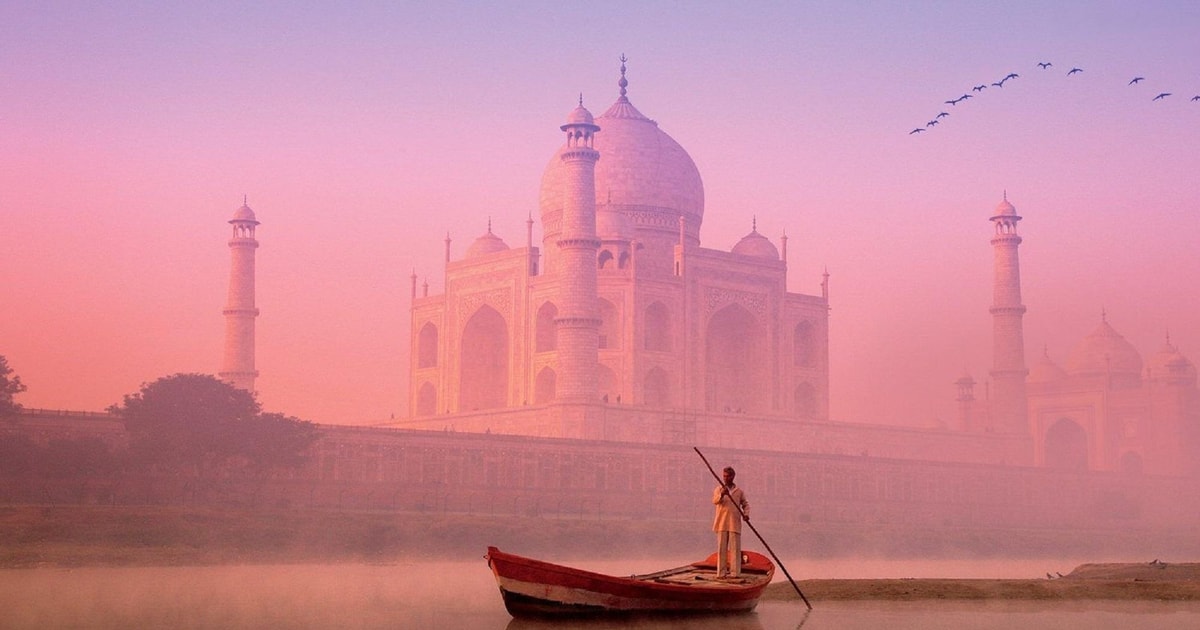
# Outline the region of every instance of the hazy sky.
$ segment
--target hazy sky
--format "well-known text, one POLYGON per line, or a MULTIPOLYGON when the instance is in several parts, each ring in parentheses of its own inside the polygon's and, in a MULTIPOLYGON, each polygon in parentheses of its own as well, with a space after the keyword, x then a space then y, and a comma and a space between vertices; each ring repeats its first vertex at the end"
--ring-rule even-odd
POLYGON ((700 169, 707 193, 703 245, 728 250, 757 218, 759 231, 774 239, 788 233, 790 290, 817 294, 823 267, 831 273, 832 411, 837 419, 922 425, 953 416, 954 380, 967 370, 982 382, 991 363, 991 213, 1005 192, 1023 217, 1021 253, 1028 363, 1046 349, 1061 364, 1106 308, 1109 322, 1149 357, 1167 333, 1187 356, 1200 360, 1200 266, 1196 216, 1200 205, 1200 100, 1200 5, 1194 2, 662 3, 350 3, 8 3, 0 4, 0 350, 30 389, 17 400, 29 407, 101 410, 152 379, 178 372, 214 373, 220 368, 229 264, 229 220, 245 193, 258 216, 258 389, 264 407, 321 422, 370 423, 406 410, 409 276, 414 269, 440 294, 443 239, 449 230, 455 259, 492 223, 509 245, 523 245, 525 217, 537 213, 539 176, 561 141, 558 128, 579 97, 598 115, 617 97, 618 55, 629 56, 629 98, 688 150, 700 169), (1021 76, 953 107, 942 103, 1012 72, 1021 76), (952 114, 923 135, 908 134, 942 111, 952 114))

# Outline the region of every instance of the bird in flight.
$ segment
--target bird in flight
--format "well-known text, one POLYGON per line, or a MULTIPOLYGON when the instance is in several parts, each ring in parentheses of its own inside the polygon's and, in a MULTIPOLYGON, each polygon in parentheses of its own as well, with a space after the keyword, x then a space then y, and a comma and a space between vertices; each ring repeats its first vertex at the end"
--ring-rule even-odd
POLYGON ((1084 71, 1082 69, 1077 67, 1074 67, 1070 70, 1069 70, 1067 74, 1070 75, 1084 71))
POLYGON ((1052 63, 1048 62, 1040 62, 1036 64, 1042 69, 1047 69, 1047 68, 1052 66, 1052 63))
POLYGON ((939 120, 938 122, 937 118, 926 123, 926 127, 931 127, 936 125, 939 124, 939 120))
POLYGON ((1011 73, 1007 75, 1006 75, 1003 80, 1005 81, 1009 79, 1015 78, 1019 78, 1019 75, 1015 73, 1011 73))
POLYGON ((1189 100, 1194 101, 1200 101, 1200 95, 1196 95, 1198 96, 1194 96, 1189 100))
POLYGON ((1155 101, 1163 99, 1168 96, 1173 95, 1170 93, 1159 93, 1157 96, 1152 99, 1152 101, 1155 101))
POLYGON ((973 86, 973 91, 978 92, 979 92, 987 88, 986 84, 982 85, 978 85, 974 87, 973 86))
POLYGON ((971 95, 965 94, 958 98, 946 101, 945 102, 946 104, 950 104, 953 106, 957 104, 957 103, 966 99, 971 98, 971 95))
POLYGON ((1129 85, 1133 85, 1140 82, 1144 80, 1144 77, 1136 77, 1132 78, 1128 84, 1129 85))
MULTIPOLYGON (((940 118, 945 117, 950 115, 949 113, 945 112, 939 112, 939 114, 934 118, 940 118)), ((1200 97, 1197 97, 1192 100, 1200 100, 1200 97)))
POLYGON ((910 131, 908 135, 909 135, 917 134, 923 132, 926 130, 923 128, 916 128, 911 131, 910 131))
POLYGON ((1003 85, 1003 81, 1001 81, 999 82, 993 83, 992 86, 1001 87, 1002 89, 1003 85))

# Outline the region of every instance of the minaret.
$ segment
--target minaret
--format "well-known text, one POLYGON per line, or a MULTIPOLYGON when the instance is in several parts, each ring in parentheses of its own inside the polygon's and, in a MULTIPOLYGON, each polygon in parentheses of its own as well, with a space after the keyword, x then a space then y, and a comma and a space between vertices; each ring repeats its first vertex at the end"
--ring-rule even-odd
POLYGON ((1017 224, 1021 219, 1013 205, 1009 203, 1005 192, 1004 199, 990 219, 995 227, 995 234, 991 241, 994 252, 993 306, 989 309, 993 317, 993 365, 991 376, 995 386, 992 402, 994 430, 1008 433, 1028 435, 1030 431, 1027 418, 1026 379, 1028 372, 1024 359, 1023 325, 1022 320, 1026 309, 1021 299, 1018 247, 1022 241, 1017 231, 1017 224))
POLYGON ((556 402, 563 404, 563 437, 603 438, 593 407, 598 405, 599 320, 597 282, 597 255, 600 245, 596 229, 595 167, 600 155, 593 145, 594 135, 599 129, 591 113, 583 107, 581 95, 578 107, 569 114, 567 123, 559 127, 566 133, 566 144, 560 156, 565 168, 561 230, 557 243, 560 278, 559 315, 556 320, 558 365, 556 393, 556 402))
POLYGON ((234 386, 254 393, 254 380, 259 375, 255 367, 255 319, 260 312, 255 306, 255 251, 258 246, 255 236, 255 228, 259 224, 253 211, 244 200, 243 205, 237 209, 229 222, 233 227, 233 233, 229 245, 231 252, 230 279, 227 304, 223 312, 226 319, 224 358, 219 376, 234 386))

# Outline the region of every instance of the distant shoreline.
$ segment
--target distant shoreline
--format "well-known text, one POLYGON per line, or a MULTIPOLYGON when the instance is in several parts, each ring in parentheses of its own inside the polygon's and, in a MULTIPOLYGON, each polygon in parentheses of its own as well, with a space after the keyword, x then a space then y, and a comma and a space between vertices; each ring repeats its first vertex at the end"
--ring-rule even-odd
MULTIPOLYGON (((0 505, 0 569, 361 563, 382 564, 430 560, 477 561, 489 544, 527 555, 584 566, 586 562, 646 557, 692 560, 708 553, 713 543, 708 523, 518 517, 439 513, 296 509, 259 510, 172 505, 138 506, 0 505)), ((1005 559, 1034 558, 1109 558, 1118 549, 1123 557, 1200 557, 1200 545, 1192 531, 1151 537, 1139 532, 1077 532, 1069 536, 1046 531, 970 530, 927 531, 848 522, 832 527, 803 523, 755 522, 782 558, 1005 559)), ((1071 590, 1066 580, 993 580, 994 586, 977 580, 930 581, 926 580, 810 580, 807 588, 827 599, 917 598, 974 599, 1026 592, 1030 598, 1092 597, 1096 589, 1071 590)), ((1198 599, 1185 589, 1137 597, 1198 599)), ((1199 580, 1176 575, 1174 566, 1155 568, 1155 576, 1199 580)), ((770 590, 785 599, 779 585, 770 590)), ((1123 598, 1113 587, 1105 591, 1123 598)))
MULTIPOLYGON (((821 601, 1005 600, 1065 601, 1078 600, 1200 601, 1200 563, 1155 563, 1118 563, 1081 565, 1065 576, 1037 580, 1021 579, 948 579, 932 578, 880 579, 819 579, 798 581, 797 585, 808 599, 821 601)), ((777 581, 769 586, 763 600, 799 600, 798 596, 790 583, 777 581)))

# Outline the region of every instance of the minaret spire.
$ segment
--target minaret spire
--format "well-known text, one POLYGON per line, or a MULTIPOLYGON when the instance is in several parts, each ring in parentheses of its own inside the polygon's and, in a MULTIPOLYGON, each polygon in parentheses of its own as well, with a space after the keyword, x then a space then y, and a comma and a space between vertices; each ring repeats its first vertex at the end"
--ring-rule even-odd
POLYGON ((1004 191, 1004 199, 990 219, 994 225, 995 233, 991 241, 994 258, 993 304, 990 309, 993 319, 993 366, 991 373, 995 386, 992 417, 997 424, 996 429, 1007 433, 1029 435, 1028 414, 1025 379, 1028 373, 1024 358, 1023 315, 1026 310, 1021 298, 1018 247, 1022 241, 1016 228, 1021 219, 1004 191))
POLYGON ((556 320, 558 372, 555 396, 561 415, 562 437, 598 439, 603 437, 600 414, 598 389, 599 343, 598 283, 597 253, 601 244, 596 231, 596 204, 595 168, 600 155, 593 145, 594 134, 601 129, 581 102, 560 128, 565 134, 565 145, 560 154, 564 176, 564 191, 560 233, 557 242, 559 269, 562 279, 558 301, 559 315, 556 320))
POLYGON ((620 58, 621 65, 620 68, 621 77, 618 82, 620 93, 619 100, 623 101, 627 101, 627 91, 628 81, 626 77, 626 65, 627 59, 623 53, 620 58))
POLYGON ((233 226, 232 239, 227 243, 231 251, 231 262, 227 304, 223 312, 226 322, 224 356, 219 376, 234 386, 254 393, 254 382, 259 373, 255 368, 255 320, 259 313, 255 305, 255 251, 258 245, 255 235, 255 228, 259 223, 247 202, 248 196, 244 195, 244 204, 235 211, 233 218, 227 222, 233 226))

